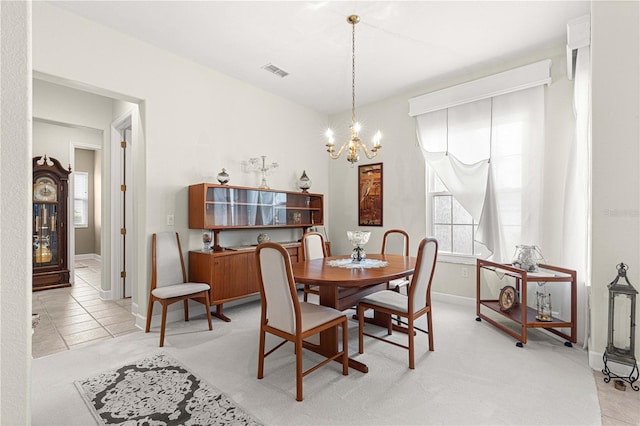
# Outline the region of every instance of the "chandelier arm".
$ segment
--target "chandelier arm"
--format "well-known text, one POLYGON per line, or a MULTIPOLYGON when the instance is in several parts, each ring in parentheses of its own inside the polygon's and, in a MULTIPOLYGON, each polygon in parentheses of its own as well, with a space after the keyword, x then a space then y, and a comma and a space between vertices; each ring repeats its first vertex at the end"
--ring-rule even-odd
POLYGON ((347 147, 349 143, 349 141, 348 141, 344 143, 338 151, 337 153, 329 150, 327 150, 329 153, 331 159, 338 159, 345 150, 347 147))
POLYGON ((377 154, 378 147, 372 149, 371 152, 368 150, 365 144, 360 144, 360 148, 361 148, 365 155, 368 159, 373 159, 377 154))

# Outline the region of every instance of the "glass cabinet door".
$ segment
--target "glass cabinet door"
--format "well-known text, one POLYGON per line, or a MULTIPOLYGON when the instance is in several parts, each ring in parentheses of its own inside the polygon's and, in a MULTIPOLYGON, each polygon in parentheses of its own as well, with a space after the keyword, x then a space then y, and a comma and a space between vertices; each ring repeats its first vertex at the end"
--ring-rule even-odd
POLYGON ((33 203, 33 266, 40 267, 58 264, 58 208, 57 204, 41 203, 33 203))
POLYGON ((310 226, 323 224, 323 194, 315 194, 286 191, 268 190, 204 183, 189 186, 189 228, 194 229, 217 229, 257 227, 290 227, 305 228, 310 226))

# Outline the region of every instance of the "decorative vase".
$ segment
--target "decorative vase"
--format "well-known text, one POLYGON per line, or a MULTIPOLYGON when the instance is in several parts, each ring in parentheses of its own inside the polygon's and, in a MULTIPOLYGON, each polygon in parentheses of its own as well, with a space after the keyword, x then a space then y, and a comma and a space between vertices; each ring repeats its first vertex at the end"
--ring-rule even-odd
POLYGON ((227 173, 225 168, 223 168, 221 172, 217 175, 217 179, 221 185, 225 185, 229 180, 229 176, 227 173))
POLYGON ((528 272, 537 272, 539 263, 544 259, 538 247, 534 245, 517 245, 512 261, 512 265, 528 272))
POLYGON ((270 241, 270 237, 269 234, 265 233, 260 233, 257 238, 257 241, 260 245, 260 243, 270 241))
POLYGON ((354 247, 351 257, 354 263, 360 262, 366 258, 366 254, 363 247, 368 241, 370 237, 371 233, 370 231, 347 231, 348 238, 354 247))
POLYGON ((308 176, 306 175, 306 171, 303 170, 303 174, 301 176, 298 180, 298 185, 299 189, 301 189, 303 193, 307 193, 309 188, 311 187, 311 183, 312 183, 308 176))
POLYGON ((210 249, 212 238, 211 239, 211 234, 208 232, 204 232, 202 236, 203 246, 203 251, 209 251, 210 249))

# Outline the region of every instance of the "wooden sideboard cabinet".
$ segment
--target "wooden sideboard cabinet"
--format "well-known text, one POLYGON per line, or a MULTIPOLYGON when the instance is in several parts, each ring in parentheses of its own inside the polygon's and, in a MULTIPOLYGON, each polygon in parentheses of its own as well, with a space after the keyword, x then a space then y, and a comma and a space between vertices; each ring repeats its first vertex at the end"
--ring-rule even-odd
MULTIPOLYGON (((189 185, 189 228, 193 229, 212 230, 214 234, 213 251, 198 250, 189 252, 189 280, 195 282, 204 282, 210 285, 210 303, 217 308, 213 315, 225 321, 231 320, 223 314, 223 303, 246 297, 259 292, 255 254, 255 246, 246 246, 230 248, 221 247, 219 243, 219 231, 246 229, 299 228, 304 232, 310 227, 324 225, 324 198, 322 194, 262 189, 206 183, 189 185)), ((300 242, 281 243, 289 253, 292 263, 296 263, 303 258, 302 250, 300 242)))
MULTIPOLYGON (((225 321, 231 321, 223 312, 223 303, 246 297, 259 292, 259 286, 257 278, 257 269, 255 257, 255 247, 241 250, 231 250, 219 252, 198 250, 189 252, 189 281, 207 283, 211 286, 210 295, 210 303, 217 308, 213 315, 225 321)), ((283 244, 289 253, 292 263, 296 263, 302 256, 301 243, 283 244)))

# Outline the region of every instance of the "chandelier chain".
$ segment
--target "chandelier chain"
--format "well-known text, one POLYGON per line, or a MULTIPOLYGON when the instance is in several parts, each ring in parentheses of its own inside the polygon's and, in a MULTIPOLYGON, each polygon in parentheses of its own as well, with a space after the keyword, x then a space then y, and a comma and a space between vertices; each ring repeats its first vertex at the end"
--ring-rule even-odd
POLYGON ((355 26, 356 22, 352 22, 352 127, 355 126, 356 119, 355 114, 355 26))

